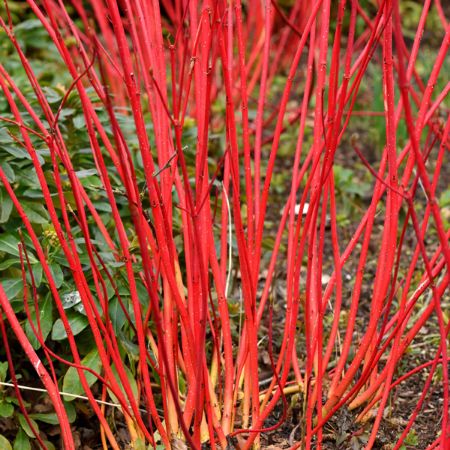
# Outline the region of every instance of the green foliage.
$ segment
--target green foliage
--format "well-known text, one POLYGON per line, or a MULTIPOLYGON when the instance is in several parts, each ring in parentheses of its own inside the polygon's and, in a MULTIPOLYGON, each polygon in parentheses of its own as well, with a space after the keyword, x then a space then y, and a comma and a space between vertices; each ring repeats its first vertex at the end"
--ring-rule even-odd
MULTIPOLYGON (((14 118, 5 96, 0 95, 0 116, 8 120, 0 122, 0 163, 39 240, 66 313, 73 334, 77 337, 83 365, 101 373, 101 362, 94 344, 85 311, 78 293, 64 252, 50 218, 32 160, 22 143, 20 128, 11 122, 14 118)), ((72 359, 67 344, 67 334, 57 312, 48 281, 22 220, 3 185, 0 189, 0 278, 6 293, 23 324, 24 330, 34 349, 40 350, 42 340, 63 358, 72 359), (29 319, 25 311, 23 275, 21 265, 21 255, 24 261, 29 319)), ((67 95, 59 116, 58 125, 77 177, 119 248, 109 201, 100 181, 92 153, 91 144, 86 131, 85 119, 78 93, 74 90, 67 95)), ((14 27, 19 45, 26 54, 54 113, 59 109, 72 80, 56 49, 39 21, 27 18, 28 11, 22 2, 8 2, 14 21, 18 13, 21 18, 20 24, 14 27)), ((16 52, 4 31, 0 29, 0 60, 45 126, 47 122, 16 52)), ((11 418, 18 429, 13 438, 0 435, 0 449, 30 449, 34 436, 20 412, 16 399, 0 388, 0 418, 11 418)), ((115 283, 129 314, 133 317, 127 281, 122 262, 118 262, 90 215, 90 237, 115 283)), ((125 358, 130 359, 132 368, 138 353, 133 334, 112 285, 108 282, 106 287, 109 303, 109 315, 125 358)), ((56 182, 53 176, 53 163, 48 146, 37 133, 29 135, 56 206, 56 213, 62 218, 56 182)), ((138 179, 143 179, 143 165, 137 151, 138 146, 132 116, 125 110, 115 112, 125 137, 132 152, 138 179)), ((126 197, 119 193, 122 183, 106 150, 102 148, 108 172, 116 194, 117 205, 126 228, 132 230, 126 197)), ((85 395, 76 369, 60 365, 56 374, 64 391, 77 395, 85 395)), ((75 245, 82 264, 89 264, 89 258, 83 234, 74 215, 69 217, 75 245)), ((74 212, 77 208, 68 174, 60 164, 59 168, 65 200, 74 212)), ((58 425, 55 413, 30 413, 37 432, 41 423, 58 425)), ((140 257, 136 254, 136 280, 138 291, 144 305, 148 296, 142 282, 138 277, 140 257)), ((72 423, 76 417, 76 410, 72 403, 74 397, 66 397, 65 407, 72 423)), ((25 124, 36 132, 41 132, 25 109, 20 108, 25 124)), ((108 115, 103 108, 96 110, 111 139, 108 115)), ((196 127, 186 134, 188 145, 192 146, 196 138, 196 127)), ((7 363, 0 363, 0 379, 5 382, 7 376, 7 363)), ((92 273, 88 280, 90 292, 96 292, 92 273)), ((94 385, 96 377, 86 371, 88 385, 94 385)), ((154 141, 151 120, 147 120, 150 142, 154 141)), ((88 92, 95 105, 97 97, 91 88, 88 92)), ((0 349, 0 361, 5 358, 4 351, 0 349)), ((132 371, 127 371, 130 381, 134 376, 132 371)), ((51 443, 45 442, 49 449, 55 448, 51 443)), ((2 2, 0 12, 4 16, 2 2)))
POLYGON ((450 227, 450 189, 446 189, 440 196, 439 201, 439 205, 441 210, 441 214, 443 218, 444 224, 444 225, 448 230, 450 227))
MULTIPOLYGON (((64 253, 45 207, 41 188, 30 156, 21 144, 20 128, 8 122, 0 125, 0 159, 2 167, 35 231, 39 238, 52 274, 56 287, 61 293, 73 333, 77 335, 86 330, 88 323, 85 313, 79 301, 74 301, 74 285, 64 253)), ((0 276, 7 295, 12 301, 17 312, 24 311, 23 300, 24 295, 19 245, 24 245, 30 264, 29 268, 25 263, 30 314, 34 329, 38 330, 38 322, 44 341, 49 335, 54 342, 63 344, 67 337, 61 320, 57 316, 48 282, 18 213, 4 187, 0 191, 0 276), (40 311, 38 321, 31 293, 31 277, 35 288, 40 311)), ((78 94, 73 90, 68 95, 59 116, 58 124, 77 176, 109 230, 111 235, 115 237, 115 226, 111 217, 111 207, 96 170, 89 139, 85 129, 85 120, 78 94)), ((35 19, 26 19, 27 11, 19 2, 8 3, 13 14, 20 13, 22 21, 15 29, 17 40, 29 59, 54 113, 58 110, 71 82, 67 69, 62 64, 58 53, 41 24, 35 19)), ((14 81, 45 125, 46 121, 17 55, 11 43, 4 35, 4 31, 0 31, 1 42, 0 57, 14 77, 14 81)), ((91 236, 108 270, 115 279, 125 305, 129 304, 129 292, 122 270, 123 263, 118 263, 91 218, 91 236)), ((50 153, 45 143, 38 136, 31 134, 32 143, 37 150, 39 161, 59 213, 56 184, 52 174, 52 162, 50 153)), ((107 289, 112 311, 111 317, 114 328, 127 342, 131 337, 125 316, 115 296, 113 287, 108 284, 107 289)), ((125 111, 116 113, 130 148, 136 150, 138 145, 131 116, 125 111)), ((88 264, 89 260, 82 232, 75 220, 71 217, 72 232, 81 262, 88 264)), ((75 212, 76 206, 68 175, 60 166, 64 198, 75 212)), ((114 189, 118 190, 121 183, 114 166, 105 151, 104 156, 114 189)), ((118 194, 115 199, 126 227, 129 215, 125 197, 118 194)), ((15 120, 3 95, 0 100, 0 115, 6 119, 15 120)), ((34 347, 38 349, 40 345, 29 322, 25 319, 25 330, 34 347)), ((142 161, 134 154, 138 178, 142 180, 142 161)), ((108 116, 104 110, 98 110, 99 117, 108 129, 108 116)), ((139 292, 146 298, 145 289, 141 281, 137 280, 139 292)), ((96 292, 92 277, 89 281, 91 290, 96 292)), ((27 111, 21 111, 25 120, 29 117, 27 111)), ((97 98, 94 92, 89 91, 93 101, 97 98)), ((193 130, 192 142, 196 137, 196 130, 193 130)), ((137 263, 136 274, 140 270, 137 263)), ((149 124, 149 136, 152 130, 149 124)), ((87 354, 92 347, 85 350, 87 354)))
MULTIPOLYGON (((405 37, 412 39, 414 38, 418 23, 422 14, 423 6, 421 2, 410 0, 399 2, 400 12, 402 20, 402 30, 405 37)), ((427 36, 428 39, 433 39, 436 30, 443 31, 443 28, 437 12, 437 8, 431 8, 427 16, 426 26, 427 36)))
POLYGON ((333 167, 336 197, 339 204, 337 219, 338 223, 342 226, 346 226, 351 222, 354 215, 362 206, 362 200, 368 192, 370 188, 370 183, 361 174, 350 168, 348 168, 335 164, 333 167))
MULTIPOLYGON (((0 420, 5 419, 11 420, 18 427, 13 441, 0 434, 0 447, 2 450, 19 449, 32 449, 31 443, 36 437, 33 431, 25 417, 20 411, 19 406, 19 402, 15 396, 10 396, 4 388, 4 386, 0 385, 0 420)), ((58 425, 59 421, 55 413, 30 413, 28 419, 35 431, 39 434, 39 423, 58 425)), ((0 382, 10 382, 7 377, 8 369, 8 362, 0 362, 0 382)), ((76 416, 74 409, 67 408, 68 415, 70 422, 74 421, 76 416)), ((49 450, 56 448, 50 442, 44 441, 49 450)), ((28 403, 24 402, 25 406, 29 407, 28 403)))
POLYGON ((33 330, 33 327, 44 341, 47 337, 52 329, 53 323, 53 304, 50 295, 47 295, 44 299, 39 306, 39 314, 37 315, 34 306, 31 313, 32 323, 28 322, 25 325, 25 331, 34 349, 37 349, 41 347, 41 345, 33 330), (32 327, 31 323, 34 325, 32 327))
POLYGON ((413 448, 417 448, 417 447, 419 443, 418 437, 414 429, 412 429, 408 434, 405 439, 403 444, 400 448, 400 450, 407 450, 413 448))
MULTIPOLYGON (((81 381, 77 369, 73 367, 70 367, 64 377, 62 391, 68 393, 75 395, 84 395, 84 390, 81 384, 81 381)), ((98 373, 101 369, 101 362, 98 353, 98 349, 94 349, 89 353, 82 359, 81 364, 93 370, 98 373)), ((91 386, 95 382, 97 378, 93 374, 89 372, 85 372, 87 383, 91 386)), ((68 395, 65 399, 69 402, 74 400, 74 397, 68 395)))
POLYGON ((8 439, 2 435, 0 435, 0 448, 4 449, 5 450, 12 450, 11 444, 10 443, 8 439))

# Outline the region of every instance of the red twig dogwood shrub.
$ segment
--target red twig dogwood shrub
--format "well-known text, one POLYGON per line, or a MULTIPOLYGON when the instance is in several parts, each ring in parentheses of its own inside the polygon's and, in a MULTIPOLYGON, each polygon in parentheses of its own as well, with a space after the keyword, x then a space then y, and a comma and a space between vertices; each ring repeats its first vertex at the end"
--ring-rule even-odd
MULTIPOLYGON (((448 343, 449 321, 444 308, 450 268, 449 227, 438 203, 449 155, 449 88, 445 70, 450 42, 450 26, 441 2, 424 1, 407 35, 400 0, 361 2, 354 0, 277 1, 205 0, 96 0, 90 1, 27 0, 28 8, 57 53, 65 78, 69 80, 57 105, 16 32, 17 25, 6 2, 1 19, 2 36, 18 57, 29 89, 18 85, 6 61, 0 61, 0 86, 9 111, 1 120, 12 142, 27 153, 48 220, 47 232, 37 226, 4 166, 0 167, 0 182, 22 226, 15 246, 23 281, 21 312, 12 309, 7 293, 0 287, 1 326, 6 349, 13 333, 44 384, 61 425, 61 444, 66 450, 76 448, 61 394, 68 378, 76 377, 98 420, 103 448, 121 448, 103 402, 113 402, 124 416, 133 448, 180 448, 183 442, 190 448, 260 448, 264 434, 278 430, 285 421, 293 392, 302 408, 298 432, 290 439, 292 448, 323 448, 326 425, 344 409, 350 409, 357 424, 371 423, 364 446, 373 449, 392 391, 417 372, 429 370, 418 404, 399 433, 394 449, 399 449, 412 428, 438 368, 444 395, 438 436, 430 448, 447 448, 449 437, 448 343), (341 183, 335 162, 347 159, 370 180, 370 193, 349 224, 342 219, 341 183), (86 356, 46 245, 49 236, 58 250, 64 281, 81 308, 93 348, 86 356), (403 372, 398 371, 412 343, 427 323, 436 323, 439 337, 428 360, 403 372), (44 278, 54 317, 63 329, 68 354, 59 354, 39 319, 45 299, 36 282, 36 262, 44 278), (432 15, 442 31, 433 57, 421 55, 422 38, 432 15), (88 143, 84 149, 74 147, 66 121, 70 102, 76 101, 81 112, 74 132, 88 143), (360 121, 382 130, 377 143, 356 132, 360 121), (380 108, 366 99, 378 91, 380 108), (275 295, 275 286, 283 286, 283 296, 275 295), (86 184, 86 170, 96 186, 86 184), (275 184, 278 176, 284 176, 281 188, 275 184)), ((15 356, 8 350, 13 381, 15 356)))

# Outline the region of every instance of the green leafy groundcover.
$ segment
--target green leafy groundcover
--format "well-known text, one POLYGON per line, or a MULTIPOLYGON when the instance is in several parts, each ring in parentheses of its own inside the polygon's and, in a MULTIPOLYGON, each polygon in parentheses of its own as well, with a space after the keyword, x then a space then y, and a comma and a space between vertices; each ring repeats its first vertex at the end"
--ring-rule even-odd
MULTIPOLYGON (((100 372, 100 361, 79 295, 67 274, 67 262, 52 227, 39 184, 30 156, 20 143, 20 129, 4 120, 0 125, 0 164, 13 188, 36 232, 47 257, 56 286, 60 290, 70 325, 80 344, 83 365, 100 372)), ((67 350, 67 336, 61 320, 56 315, 47 282, 27 234, 23 232, 23 224, 5 189, 0 187, 0 279, 16 313, 22 318, 26 334, 35 349, 39 350, 41 346, 28 320, 23 300, 24 287, 19 246, 25 246, 27 261, 23 263, 28 287, 33 285, 39 298, 39 318, 36 317, 35 305, 28 291, 28 308, 35 330, 39 325, 43 337, 49 347, 63 358, 70 359, 71 355, 67 350)), ((21 2, 8 2, 14 18, 21 21, 15 28, 16 36, 37 75, 54 112, 58 110, 71 82, 68 72, 61 64, 58 53, 39 21, 35 19, 26 19, 28 12, 21 2)), ((89 146, 80 100, 75 92, 70 92, 59 115, 59 125, 76 169, 76 174, 90 194, 94 205, 113 234, 114 229, 110 214, 111 210, 106 194, 92 168, 94 164, 89 146)), ((0 448, 19 450, 31 448, 30 439, 36 438, 20 412, 17 399, 11 395, 11 387, 0 385, 0 418, 10 420, 8 438, 0 433, 0 448), (14 441, 9 438, 16 428, 14 441)), ((41 111, 19 59, 3 30, 0 30, 0 60, 36 111, 41 111)), ((112 288, 108 286, 109 305, 112 324, 123 346, 124 357, 128 354, 133 367, 137 352, 132 333, 112 288)), ((117 262, 99 233, 92 227, 93 239, 110 273, 114 276, 124 303, 129 301, 126 279, 123 275, 123 264, 117 262)), ((52 184, 50 172, 52 163, 48 149, 38 136, 31 135, 43 170, 57 204, 56 186, 52 184)), ((61 381, 61 390, 69 394, 84 395, 76 370, 70 367, 65 373, 56 373, 61 381)), ((137 144, 130 115, 117 113, 130 147, 136 150, 137 144)), ((55 413, 31 413, 32 424, 38 432, 40 424, 58 425, 55 413)), ((89 261, 80 228, 74 222, 73 233, 81 261, 89 261)), ((0 350, 0 383, 10 382, 4 348, 0 350)), ((33 373, 31 368, 18 362, 16 369, 24 384, 29 384, 33 373)), ((5 98, 0 95, 0 116, 6 120, 14 118, 5 98)), ((65 405, 71 422, 75 422, 76 412, 72 396, 65 396, 65 405)), ((129 215, 125 197, 118 195, 117 200, 122 218, 126 221, 129 215)), ((67 176, 63 180, 65 199, 76 209, 67 176)), ((142 282, 137 278, 138 288, 143 299, 147 298, 142 282)), ((108 130, 106 113, 99 108, 98 113, 108 130)), ((86 373, 90 386, 96 381, 94 375, 86 373)), ((142 171, 142 163, 136 155, 135 167, 142 171)), ((115 169, 109 161, 108 172, 114 176, 115 169)), ((50 450, 56 448, 48 441, 44 441, 50 450)), ((26 111, 22 111, 25 122, 29 116, 26 111)), ((12 351, 16 350, 14 340, 11 339, 12 351)), ((33 392, 34 399, 41 394, 33 392)), ((92 100, 97 99, 91 91, 92 100)), ((41 120, 46 123, 43 114, 41 120)), ((129 378, 134 379, 130 371, 129 378)), ((24 398, 29 398, 25 391, 24 398)))

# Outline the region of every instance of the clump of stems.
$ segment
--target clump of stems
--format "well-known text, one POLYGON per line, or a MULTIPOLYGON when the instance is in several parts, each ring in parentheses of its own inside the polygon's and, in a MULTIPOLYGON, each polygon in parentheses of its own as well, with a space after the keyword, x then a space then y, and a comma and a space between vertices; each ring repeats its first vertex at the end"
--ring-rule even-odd
POLYGON ((342 407, 354 411, 357 422, 373 421, 366 448, 373 448, 390 395, 401 383, 421 370, 430 370, 418 404, 394 448, 400 448, 419 413, 437 367, 441 369, 444 394, 440 434, 435 444, 444 448, 449 439, 448 324, 442 304, 449 284, 450 253, 449 236, 436 198, 449 146, 448 82, 442 86, 442 72, 450 43, 450 27, 440 2, 425 1, 412 39, 405 39, 399 0, 382 0, 366 11, 357 0, 296 1, 287 9, 273 1, 96 0, 91 1, 27 0, 27 5, 46 31, 72 81, 59 107, 55 110, 16 34, 7 5, 0 26, 19 57, 35 99, 24 93, 0 60, 0 87, 12 114, 2 122, 30 157, 56 238, 67 263, 66 275, 79 295, 101 363, 100 372, 85 367, 42 242, 4 170, 0 166, 0 180, 22 221, 21 268, 26 286, 23 301, 39 308, 40 296, 28 278, 27 249, 34 252, 43 270, 57 314, 64 326, 72 360, 57 355, 27 314, 42 349, 35 352, 1 287, 0 298, 2 337, 7 344, 6 326, 11 328, 46 388, 60 421, 64 449, 76 448, 60 395, 57 375, 64 367, 74 367, 100 425, 104 448, 121 446, 86 376, 94 373, 103 399, 114 399, 125 417, 131 440, 171 448, 178 439, 199 450, 202 444, 224 449, 233 441, 240 449, 259 448, 262 434, 276 430, 286 418, 289 393, 300 392, 303 411, 299 435, 292 448, 322 448, 325 426, 342 407), (62 128, 61 115, 72 94, 80 100, 93 168, 111 208, 108 219, 96 208, 94 191, 86 189, 62 128), (341 225, 334 166, 339 155, 353 155, 372 182, 370 197, 350 231, 341 225), (440 339, 429 361, 399 376, 397 369, 415 338, 434 316, 440 339), (115 291, 138 350, 135 379, 132 379, 110 316, 108 289, 115 291), (422 34, 435 7, 444 31, 428 75, 417 71, 422 34), (375 160, 368 161, 367 140, 351 135, 359 118, 379 113, 385 132, 375 160), (383 111, 356 109, 365 83, 371 83, 375 72, 380 74, 384 105, 383 111), (129 307, 123 301, 114 275, 104 259, 98 240, 124 269, 129 307), (282 204, 273 204, 274 180, 281 170, 286 173, 282 204), (262 383, 262 353, 269 354, 271 377, 262 383), (49 161, 41 165, 36 142, 48 149, 49 161), (230 310, 237 301, 242 309, 238 328, 230 310), (269 427, 267 419, 281 408, 281 420, 269 427), (123 125, 123 114, 132 123, 134 142, 123 125), (288 137, 289 169, 283 162, 286 152, 279 154, 288 137), (284 296, 274 297, 274 286, 284 285, 284 296), (406 127, 406 139, 399 140, 399 125, 406 127), (281 341, 274 342, 273 329, 281 329, 281 341), (363 303, 371 312, 362 323, 363 303), (81 261, 80 245, 89 257, 81 261), (196 138, 184 144, 194 129, 196 138), (137 284, 145 286, 145 300, 137 284), (411 252, 405 251, 407 237, 411 252))

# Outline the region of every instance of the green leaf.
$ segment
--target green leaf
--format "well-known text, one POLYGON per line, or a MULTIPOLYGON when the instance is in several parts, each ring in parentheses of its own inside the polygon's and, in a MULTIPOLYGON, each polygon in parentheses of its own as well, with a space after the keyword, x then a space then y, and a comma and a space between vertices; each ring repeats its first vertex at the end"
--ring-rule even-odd
POLYGON ((92 176, 92 175, 97 176, 97 171, 94 167, 94 169, 85 169, 74 172, 78 179, 80 179, 92 176))
POLYGON ((10 183, 13 183, 15 180, 15 174, 10 164, 5 161, 3 162, 2 162, 1 166, 4 172, 7 179, 10 183))
POLYGON ((147 290, 141 280, 136 280, 136 287, 141 305, 145 306, 143 307, 148 307, 149 303, 149 295, 147 290))
POLYGON ((147 448, 147 447, 143 438, 138 438, 138 439, 134 441, 133 446, 134 449, 137 450, 146 450, 147 448))
POLYGON ((408 434, 405 439, 405 444, 409 446, 413 446, 414 447, 418 445, 418 438, 415 430, 413 428, 408 434))
MULTIPOLYGON (((44 299, 39 305, 39 318, 42 337, 44 341, 47 337, 52 329, 53 323, 53 304, 51 296, 47 295, 44 299)), ((34 333, 30 323, 27 321, 25 325, 25 331, 30 342, 35 350, 40 348, 40 344, 37 338, 34 333)), ((33 310, 31 314, 32 321, 36 331, 39 331, 36 316, 36 312, 33 310)))
POLYGON ((82 114, 80 114, 73 117, 73 123, 75 128, 77 129, 81 129, 85 127, 85 122, 84 115, 82 114))
POLYGON ((10 417, 13 415, 14 411, 14 407, 12 404, 5 402, 0 402, 0 416, 5 418, 10 417))
POLYGON ((106 202, 94 202, 95 209, 100 212, 102 212, 111 213, 112 209, 110 203, 106 202))
POLYGON ((58 264, 52 264, 49 266, 52 273, 55 284, 57 288, 60 288, 64 280, 64 276, 63 272, 61 268, 58 264))
POLYGON ((35 199, 37 198, 42 200, 44 198, 42 190, 36 189, 26 189, 23 193, 22 195, 27 198, 30 199, 35 199))
MULTIPOLYGON (((36 287, 39 287, 42 281, 43 270, 42 266, 39 262, 38 264, 33 264, 31 267, 33 274, 33 276, 36 287)), ((31 277, 29 273, 27 273, 27 278, 31 285, 31 277)))
POLYGON ((131 360, 135 360, 135 361, 139 360, 139 348, 136 344, 126 337, 124 333, 120 332, 122 333, 118 333, 118 335, 120 342, 127 353, 130 359, 131 360))
POLYGON ((79 176, 81 182, 84 187, 92 189, 99 188, 101 188, 102 184, 100 179, 97 175, 93 175, 89 176, 84 173, 81 174, 84 175, 80 178, 79 176))
POLYGON ((19 237, 14 234, 10 233, 5 233, 0 236, 0 252, 2 252, 10 254, 19 257, 19 250, 18 246, 20 242, 20 241, 19 237))
POLYGON ((450 206, 450 189, 448 189, 442 193, 439 200, 439 206, 442 208, 448 206, 450 206))
POLYGON ((58 417, 57 417, 56 413, 33 413, 28 416, 36 421, 39 421, 45 423, 53 425, 58 425, 59 423, 58 417))
POLYGON ((21 261, 17 258, 12 258, 4 260, 0 264, 0 271, 3 270, 7 269, 11 266, 15 264, 20 262, 21 261))
MULTIPOLYGON (((63 392, 70 393, 76 395, 84 395, 85 393, 81 383, 81 381, 77 371, 74 367, 70 367, 66 373, 63 380, 63 392)), ((98 373, 100 372, 102 365, 101 361, 98 354, 98 350, 95 348, 84 357, 81 362, 82 365, 90 368, 98 373)), ((85 371, 85 375, 89 386, 92 386, 97 379, 92 373, 85 371)), ((75 400, 73 397, 66 397, 64 401, 68 402, 75 400)))
MULTIPOLYGON (((5 399, 7 402, 17 406, 20 406, 20 402, 19 401, 16 397, 6 396, 5 399)), ((28 402, 24 402, 24 404, 27 408, 28 407, 30 406, 28 402)))
POLYGON ((35 203, 29 202, 22 202, 22 206, 27 216, 31 223, 36 224, 45 224, 49 223, 49 216, 47 211, 43 205, 35 203))
MULTIPOLYGON (((35 435, 32 429, 25 418, 22 414, 18 413, 17 416, 19 420, 20 425, 27 435, 27 436, 31 438, 35 438, 35 435)), ((34 430, 39 433, 39 428, 37 424, 33 419, 29 418, 30 421, 33 426, 34 430)))
MULTIPOLYGON (((32 413, 28 416, 36 421, 38 421, 52 425, 59 425, 59 421, 58 417, 56 413, 32 413)), ((64 408, 68 417, 69 423, 73 423, 76 418, 76 411, 75 406, 71 403, 64 402, 64 408)))
POLYGON ((12 450, 12 448, 8 439, 7 439, 2 435, 0 435, 0 448, 3 450, 12 450))
POLYGON ((42 23, 37 19, 27 19, 18 24, 15 28, 16 34, 18 30, 19 31, 23 30, 30 31, 37 28, 42 28, 42 23))
POLYGON ((8 374, 8 362, 4 361, 6 362, 0 362, 0 381, 3 382, 6 380, 7 372, 8 374))
POLYGON ((69 402, 63 401, 65 410, 69 421, 69 423, 73 423, 76 419, 76 414, 77 414, 75 405, 74 404, 69 402))
MULTIPOLYGON (((11 155, 18 159, 26 159, 30 160, 31 158, 27 151, 26 151, 20 147, 11 145, 9 146, 2 146, 2 150, 4 150, 11 155)), ((8 176, 5 170, 5 174, 8 178, 8 176)), ((2 163, 3 168, 5 163, 2 163)))
POLYGON ((66 258, 62 252, 59 253, 53 256, 53 260, 59 264, 60 266, 70 268, 70 265, 66 258))
MULTIPOLYGON (((73 311, 68 311, 67 314, 68 321, 73 334, 74 335, 78 334, 85 329, 88 325, 88 321, 85 316, 73 311)), ((62 340, 67 338, 67 334, 62 321, 60 318, 54 323, 51 336, 53 340, 62 340)))
MULTIPOLYGON (((19 259, 19 248, 20 240, 19 236, 15 233, 2 233, 0 236, 0 252, 12 255, 19 259)), ((37 259, 32 252, 28 251, 28 256, 31 264, 37 263, 37 259)), ((30 240, 26 234, 24 237, 26 242, 30 240)))
POLYGON ((8 220, 11 214, 13 207, 13 203, 9 196, 4 192, 0 189, 0 223, 6 223, 8 220))
MULTIPOLYGON (((124 371, 125 370, 127 378, 129 383, 135 399, 137 400, 138 398, 138 391, 136 382, 135 378, 129 369, 125 366, 123 366, 124 371)), ((122 384, 120 380, 114 364, 111 368, 114 375, 120 387, 122 384)), ((108 392, 113 402, 119 403, 117 398, 112 391, 108 389, 108 392)))
POLYGON ((13 299, 20 294, 23 290, 23 283, 21 278, 18 278, 14 279, 6 279, 1 282, 6 295, 9 300, 13 299))
POLYGON ((62 95, 54 89, 48 86, 44 86, 43 90, 49 103, 60 103, 62 99, 62 95))
POLYGON ((19 429, 19 430, 14 441, 13 448, 13 450, 31 450, 31 445, 28 437, 25 432, 21 429, 19 429))
POLYGON ((115 296, 109 304, 109 315, 115 332, 117 335, 124 325, 126 321, 126 317, 118 300, 115 296))

